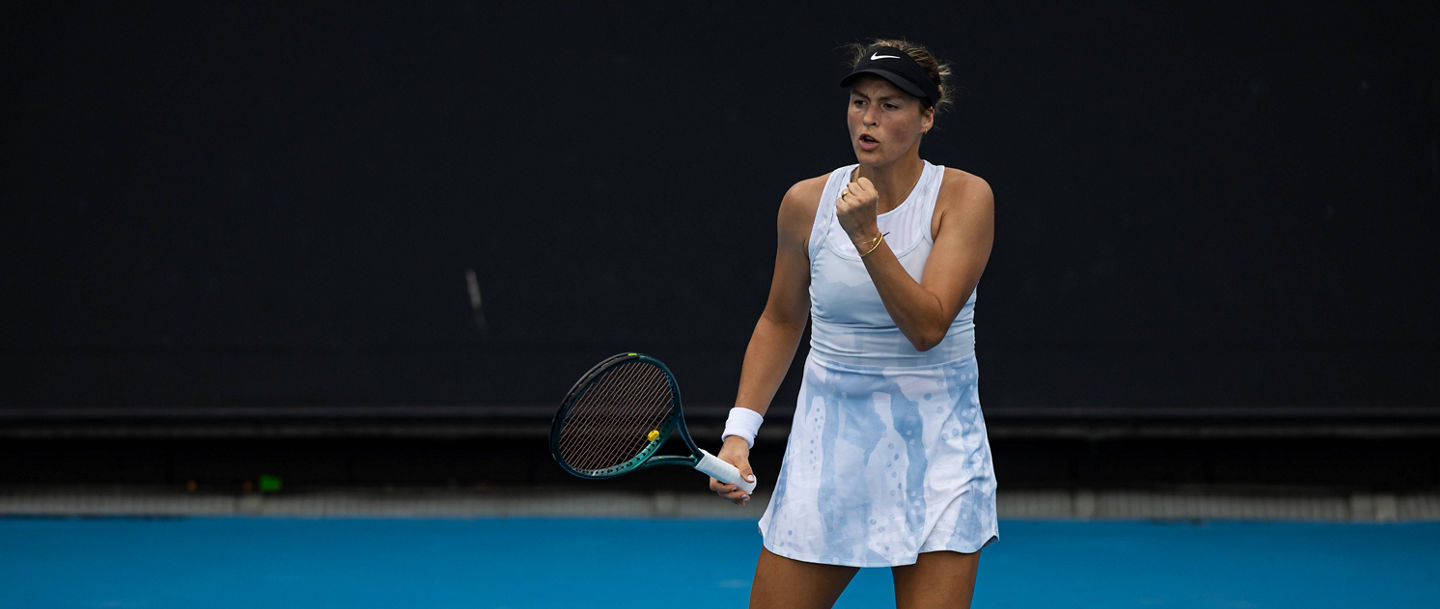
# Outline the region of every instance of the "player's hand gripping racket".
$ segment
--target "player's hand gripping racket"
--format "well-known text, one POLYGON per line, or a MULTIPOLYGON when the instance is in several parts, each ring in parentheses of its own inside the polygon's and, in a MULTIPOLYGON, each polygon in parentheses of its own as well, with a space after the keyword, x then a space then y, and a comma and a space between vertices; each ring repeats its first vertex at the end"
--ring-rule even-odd
POLYGON ((569 391, 552 423, 550 441, 551 454, 564 470, 576 476, 597 479, 614 477, 657 465, 688 465, 727 484, 734 484, 749 494, 757 484, 743 479, 736 467, 697 447, 689 434, 684 421, 678 384, 666 366, 655 358, 635 353, 622 353, 603 360, 582 376, 569 391), (679 437, 689 451, 687 455, 655 455, 672 433, 679 437))

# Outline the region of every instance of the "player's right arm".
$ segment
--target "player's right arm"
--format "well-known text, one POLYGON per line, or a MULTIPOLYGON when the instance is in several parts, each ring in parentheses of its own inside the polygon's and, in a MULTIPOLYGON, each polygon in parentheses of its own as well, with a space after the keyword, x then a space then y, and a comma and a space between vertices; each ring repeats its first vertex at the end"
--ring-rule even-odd
MULTIPOLYGON (((797 351, 809 314, 809 270, 808 241, 826 176, 800 181, 790 188, 782 199, 777 219, 777 245, 772 283, 765 307, 755 327, 745 353, 735 405, 764 414, 784 378, 797 351)), ((750 477, 753 472, 748 462, 749 447, 745 439, 732 436, 727 438, 717 456, 740 469, 742 476, 750 477)), ((734 486, 722 484, 712 479, 710 489, 740 505, 748 500, 748 495, 734 486)))
POLYGON ((777 245, 772 282, 765 307, 757 323, 745 353, 735 405, 765 414, 795 355, 809 315, 809 286, 810 278, 808 242, 820 196, 825 182, 823 176, 800 182, 791 187, 782 200, 777 220, 777 245))

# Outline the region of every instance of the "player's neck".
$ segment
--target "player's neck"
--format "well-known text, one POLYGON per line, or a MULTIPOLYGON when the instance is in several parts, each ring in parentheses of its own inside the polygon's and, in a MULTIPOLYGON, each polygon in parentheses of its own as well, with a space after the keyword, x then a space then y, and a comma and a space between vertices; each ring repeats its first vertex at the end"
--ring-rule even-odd
POLYGON ((874 185, 879 195, 878 212, 885 213, 894 209, 903 203, 918 182, 924 170, 924 163, 918 155, 906 156, 893 163, 882 166, 872 166, 862 165, 857 169, 854 179, 862 177, 868 178, 874 185))

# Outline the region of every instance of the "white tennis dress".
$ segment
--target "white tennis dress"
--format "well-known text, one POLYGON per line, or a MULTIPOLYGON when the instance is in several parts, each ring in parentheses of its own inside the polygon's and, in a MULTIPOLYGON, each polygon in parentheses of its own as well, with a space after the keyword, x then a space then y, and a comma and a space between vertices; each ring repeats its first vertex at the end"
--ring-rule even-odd
MULTIPOLYGON (((769 506, 759 522, 766 549, 778 555, 807 562, 866 567, 912 565, 920 552, 945 550, 973 553, 998 538, 993 465, 978 396, 978 372, 974 348, 973 311, 976 298, 973 292, 940 343, 929 351, 919 352, 904 337, 886 311, 861 259, 836 218, 835 202, 857 165, 835 169, 826 183, 809 240, 812 337, 787 449, 769 506)), ((945 168, 926 162, 920 180, 902 205, 878 217, 879 227, 904 268, 918 281, 933 244, 930 225, 945 168)))

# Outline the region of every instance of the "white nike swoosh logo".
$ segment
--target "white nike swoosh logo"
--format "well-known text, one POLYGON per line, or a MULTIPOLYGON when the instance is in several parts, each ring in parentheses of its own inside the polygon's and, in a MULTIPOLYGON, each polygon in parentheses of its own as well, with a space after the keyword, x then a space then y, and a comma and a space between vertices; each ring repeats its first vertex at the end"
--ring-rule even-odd
POLYGON ((892 58, 894 59, 898 59, 901 57, 886 55, 872 54, 871 59, 872 61, 882 59, 892 58))

